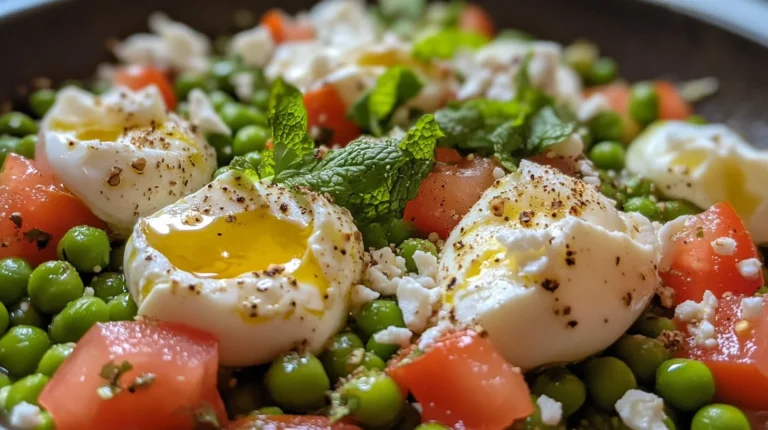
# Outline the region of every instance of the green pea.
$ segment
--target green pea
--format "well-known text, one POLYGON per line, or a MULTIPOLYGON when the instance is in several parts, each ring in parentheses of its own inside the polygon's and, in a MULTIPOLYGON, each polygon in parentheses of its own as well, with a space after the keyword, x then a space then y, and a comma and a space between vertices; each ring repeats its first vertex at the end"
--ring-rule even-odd
POLYGON ((713 404, 702 407, 694 416, 691 425, 691 430, 747 430, 751 429, 750 422, 741 410, 735 407, 724 404, 713 404))
POLYGON ((10 317, 7 308, 1 302, 0 304, 0 333, 5 333, 9 326, 10 321, 10 317))
POLYGON ((656 371, 661 364, 670 358, 670 353, 659 340, 640 335, 624 335, 613 346, 612 350, 616 357, 625 362, 632 370, 637 380, 644 384, 652 383, 655 377, 656 371))
POLYGON ((227 392, 225 399, 226 408, 229 415, 234 417, 246 415, 260 407, 262 403, 260 387, 254 383, 238 383, 227 392))
POLYGON ((267 109, 270 95, 270 91, 267 89, 258 89, 253 92, 251 99, 251 105, 263 111, 267 109))
POLYGON ((351 409, 351 415, 356 421, 365 426, 376 427, 383 427, 393 424, 399 417, 404 405, 404 398, 397 383, 390 377, 380 371, 367 371, 342 385, 338 391, 340 402, 351 409))
POLYGON ((30 109, 38 118, 42 118, 55 103, 57 92, 51 89, 41 89, 32 93, 29 97, 29 105, 30 109))
POLYGON ((593 64, 599 57, 599 52, 598 48, 595 44, 585 40, 578 40, 566 47, 563 52, 563 61, 567 64, 582 76, 586 76, 592 68, 593 64))
POLYGON ((389 242, 386 229, 381 223, 374 222, 372 223, 364 224, 360 226, 363 237, 364 245, 368 249, 372 248, 379 249, 389 246, 389 242))
POLYGON ((231 76, 239 70, 237 63, 231 60, 218 60, 211 65, 210 72, 211 77, 214 79, 218 87, 222 90, 231 93, 234 89, 233 85, 230 81, 231 76))
POLYGON ((378 369, 379 370, 384 370, 386 367, 386 362, 381 358, 377 355, 371 352, 366 351, 363 356, 362 367, 368 370, 378 369))
POLYGON ((379 299, 367 303, 362 306, 355 315, 355 319, 358 327, 364 339, 368 339, 375 333, 391 326, 400 327, 405 327, 405 324, 402 312, 398 305, 394 301, 390 300, 379 299))
POLYGON ((125 243, 116 246, 112 245, 112 250, 110 254, 110 262, 109 266, 111 270, 118 272, 122 272, 123 270, 124 259, 125 247, 125 243))
POLYGON ((55 430, 55 424, 49 412, 45 411, 41 411, 40 416, 40 423, 32 430, 55 430))
POLYGON ((229 135, 217 133, 207 134, 206 138, 209 144, 215 149, 217 157, 217 164, 220 166, 226 165, 233 159, 232 146, 232 139, 229 135))
POLYGON ((110 313, 107 304, 102 300, 96 297, 91 297, 85 296, 70 302, 66 306, 62 311, 53 318, 50 328, 51 339, 58 343, 69 342, 77 342, 96 322, 106 322, 110 321, 110 313))
POLYGON ((124 275, 122 273, 112 272, 106 272, 97 275, 92 278, 89 285, 94 291, 94 295, 106 302, 128 291, 125 285, 124 275))
POLYGON ((39 310, 51 314, 59 312, 71 301, 83 295, 84 291, 84 285, 76 270, 70 263, 63 261, 48 261, 35 268, 30 277, 28 287, 28 294, 33 303, 39 310))
POLYGON ((0 372, 0 388, 4 387, 9 386, 13 383, 12 382, 10 378, 6 373, 0 372))
POLYGON ((5 406, 8 411, 22 402, 38 405, 38 398, 40 394, 49 381, 49 376, 37 373, 25 377, 12 384, 7 396, 5 406))
POLYGON ((75 347, 74 343, 69 342, 69 343, 56 344, 50 347, 42 357, 38 364, 36 372, 51 377, 56 371, 64 360, 71 355, 75 347))
POLYGON ((363 346, 362 340, 356 335, 350 332, 343 332, 336 335, 326 349, 320 356, 320 358, 330 378, 334 381, 349 374, 355 368, 349 369, 350 356, 354 350, 362 350, 363 346))
POLYGON ((267 126, 267 119, 265 115, 254 107, 244 105, 234 102, 230 102, 222 106, 219 113, 221 118, 228 127, 235 133, 241 129, 249 125, 256 125, 267 126))
POLYGON ((12 136, 6 135, 0 135, 0 166, 3 164, 8 154, 9 153, 13 153, 19 144, 20 138, 12 136))
POLYGON ((422 239, 412 238, 413 239, 408 239, 401 243, 399 247, 399 253, 405 260, 407 270, 412 273, 418 273, 418 269, 414 259, 414 255, 416 251, 420 251, 431 254, 437 257, 437 250, 435 245, 430 241, 422 239))
POLYGON ((36 122, 26 114, 15 111, 4 114, 0 117, 0 134, 8 134, 12 136, 21 137, 31 134, 36 134, 38 131, 38 126, 36 122))
POLYGON ((655 194, 655 185, 650 181, 644 178, 634 176, 625 182, 625 186, 626 192, 629 197, 647 197, 655 194))
POLYGON ((28 297, 26 297, 11 307, 9 316, 11 327, 22 325, 34 326, 42 328, 48 325, 47 317, 40 312, 32 303, 28 297))
POLYGON ((597 141, 619 141, 622 136, 622 122, 618 113, 614 111, 605 111, 598 114, 588 121, 587 126, 593 139, 597 141))
POLYGON ((11 148, 11 152, 18 154, 29 159, 34 159, 35 155, 35 150, 38 140, 37 135, 31 134, 17 141, 15 147, 11 148))
POLYGON ((510 430, 559 430, 564 429, 562 426, 558 425, 551 426, 543 423, 541 415, 541 409, 537 402, 538 396, 531 395, 531 400, 535 408, 534 413, 523 420, 516 421, 510 428, 510 430))
POLYGON ((388 360, 398 351, 399 347, 398 345, 388 344, 383 344, 376 341, 372 335, 368 340, 366 344, 366 351, 374 354, 383 360, 388 360))
POLYGON ((50 346, 50 341, 47 334, 41 329, 37 327, 27 326, 17 326, 11 328, 0 340, 0 365, 7 370, 14 377, 22 377, 30 374, 34 372, 38 363, 50 346))
POLYGON ((624 212, 637 212, 652 220, 656 220, 660 219, 660 210, 656 202, 647 197, 633 197, 628 199, 624 205, 624 212))
POLYGON ((632 430, 627 426, 626 426, 618 415, 614 412, 603 411, 588 405, 581 417, 580 424, 577 428, 577 430, 632 430))
POLYGON ((651 82, 640 82, 633 85, 630 92, 629 103, 628 107, 630 116, 642 125, 647 125, 659 118, 659 96, 655 85, 651 82))
POLYGON ((261 153, 254 151, 255 152, 250 152, 244 155, 245 158, 254 169, 259 167, 260 166, 262 161, 262 157, 261 153))
POLYGON ((688 215, 694 215, 700 213, 701 211, 698 207, 684 200, 673 200, 659 203, 661 215, 663 221, 671 221, 681 216, 688 215))
POLYGON ((88 226, 78 226, 70 229, 62 238, 57 247, 57 254, 59 258, 69 261, 80 273, 98 273, 109 266, 111 247, 109 239, 104 230, 88 226))
POLYGON ((405 241, 414 237, 417 235, 417 229, 412 222, 399 218, 393 218, 385 223, 384 226, 387 232, 388 240, 390 243, 401 244, 405 241))
MULTIPOLYGON (((430 423, 425 423, 421 424, 414 429, 416 430, 450 430, 450 428, 439 423, 435 422, 428 422, 430 423)), ((541 430, 547 430, 543 428, 542 428, 541 430)))
POLYGON ((7 398, 9 392, 11 388, 11 385, 10 385, 0 388, 0 410, 5 410, 7 398))
POLYGON ((261 151, 266 148, 266 144, 270 137, 269 131, 265 127, 258 125, 247 125, 239 130, 236 134, 233 143, 233 152, 235 156, 242 155, 255 151, 261 151))
POLYGON ((191 91, 194 89, 199 89, 203 90, 207 89, 207 79, 206 75, 195 72, 183 72, 174 80, 174 89, 179 99, 186 99, 191 91))
POLYGON ((223 106, 228 103, 234 102, 234 99, 228 94, 224 92, 219 90, 214 90, 209 95, 209 99, 212 105, 216 111, 220 111, 223 106))
POLYGON ((626 154, 625 148, 621 143, 612 141, 603 141, 593 146, 589 153, 589 158, 594 162, 595 166, 601 169, 620 171, 624 166, 626 154))
POLYGON ((319 359, 308 353, 301 354, 293 352, 281 356, 272 362, 266 375, 265 382, 267 390, 273 400, 282 408, 297 412, 308 412, 323 406, 325 402, 325 394, 330 388, 330 381, 319 359))
POLYGON ((262 407, 256 410, 257 414, 260 415, 274 416, 278 415, 282 415, 284 414, 282 410, 278 407, 274 406, 265 406, 267 407, 262 407))
POLYGON ((28 262, 23 259, 16 257, 8 257, 0 260, 0 301, 7 307, 13 305, 26 295, 28 282, 32 272, 32 269, 28 262))
POLYGON ((629 331, 634 334, 638 334, 652 338, 658 338, 663 331, 673 331, 678 329, 672 320, 668 318, 656 315, 652 313, 645 313, 633 324, 629 331))
POLYGON ((568 417, 578 410, 584 403, 586 399, 586 388, 583 382, 575 375, 563 367, 556 367, 547 370, 543 373, 536 377, 531 388, 532 393, 539 395, 545 395, 561 403, 563 407, 563 413, 564 417, 568 417))
POLYGON ((601 408, 608 410, 612 410, 615 404, 628 390, 637 388, 637 383, 631 369, 622 361, 614 357, 600 357, 589 360, 585 367, 585 381, 588 393, 594 404, 601 408))
POLYGON ((232 169, 228 166, 223 166, 221 167, 220 167, 214 172, 213 177, 214 179, 218 177, 231 170, 232 169))
POLYGON ((685 412, 692 412, 707 404, 713 399, 715 392, 715 384, 712 373, 705 364, 695 360, 678 358, 668 360, 662 363, 656 371, 656 392, 670 405, 685 412))
POLYGON ((138 308, 130 293, 126 292, 115 297, 107 303, 109 314, 109 321, 133 321, 138 312, 138 308))
POLYGON ((586 80, 593 85, 600 85, 609 83, 616 79, 618 72, 618 65, 613 59, 606 57, 601 57, 594 61, 591 68, 586 76, 586 80))
POLYGON ((613 177, 604 170, 599 170, 599 176, 601 183, 600 190, 602 194, 615 201, 617 208, 622 208, 627 198, 626 193, 618 187, 613 177))
POLYGON ((707 120, 701 116, 697 115, 690 115, 690 116, 686 118, 686 122, 693 124, 702 125, 707 124, 707 120))

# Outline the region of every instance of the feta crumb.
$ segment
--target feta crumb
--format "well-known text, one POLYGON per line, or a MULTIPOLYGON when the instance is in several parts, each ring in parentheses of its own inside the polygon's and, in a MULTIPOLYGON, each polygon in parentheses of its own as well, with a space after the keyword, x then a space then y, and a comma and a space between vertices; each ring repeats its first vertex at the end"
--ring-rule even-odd
POLYGON ((714 251, 717 255, 726 256, 734 255, 735 250, 736 246, 736 242, 734 239, 727 237, 719 237, 711 242, 711 245, 714 251))
POLYGON ((418 275, 429 277, 434 279, 437 277, 437 273, 438 265, 436 256, 430 253, 419 250, 416 250, 413 256, 413 259, 418 271, 418 275))
POLYGON ((371 251, 370 256, 375 264, 368 268, 365 273, 364 278, 368 287, 383 295, 395 295, 399 284, 395 278, 402 276, 407 272, 404 258, 395 255, 391 248, 386 247, 379 250, 375 250, 371 251))
POLYGON ((670 309, 674 306, 675 292, 673 288, 665 286, 659 285, 656 289, 656 294, 659 296, 662 306, 670 309))
POLYGON ((743 277, 751 279, 758 277, 761 269, 761 262, 756 258, 751 258, 740 261, 737 265, 739 272, 743 277))
POLYGON ((495 179, 499 179, 506 175, 504 169, 499 167, 495 167, 493 171, 493 176, 495 179))
POLYGON ((672 256, 675 255, 669 248, 675 245, 674 237, 684 229, 686 223, 690 216, 684 215, 664 224, 658 231, 658 238, 660 246, 660 254, 662 257, 658 265, 658 272, 668 272, 670 268, 672 256))
POLYGON ((704 346, 708 348, 713 348, 718 345, 715 328, 708 320, 704 320, 696 324, 688 325, 689 333, 694 336, 694 343, 700 346, 704 346))
POLYGON ((266 27, 259 25, 257 27, 238 33, 233 38, 229 50, 231 55, 239 55, 247 65, 255 67, 262 67, 266 66, 272 56, 275 48, 275 44, 270 32, 266 27))
POLYGON ((448 320, 440 320, 438 324, 426 330, 422 335, 419 340, 418 347, 421 350, 425 350, 441 337, 447 333, 454 330, 455 326, 448 320))
POLYGON ((26 402, 22 402, 13 407, 10 416, 10 423, 14 428, 21 429, 33 429, 43 423, 42 422, 41 411, 39 407, 26 402))
POLYGON ((352 287, 350 294, 350 305, 352 309, 356 309, 367 303, 372 301, 380 297, 379 293, 369 288, 364 285, 356 285, 352 287))
POLYGON ((763 299, 762 297, 747 297, 742 299, 740 309, 741 318, 748 321, 752 321, 757 320, 761 316, 763 299))
POLYGON ((717 299, 711 291, 707 290, 704 294, 701 302, 697 303, 691 300, 686 301, 677 306, 675 310, 675 317, 684 322, 693 322, 705 320, 712 320, 714 317, 718 303, 717 299))
POLYGON ((230 135, 231 131, 216 112, 208 96, 201 90, 196 88, 191 91, 188 96, 190 121, 194 124, 198 126, 203 133, 217 133, 230 135))
POLYGON ((393 345, 397 345, 402 348, 410 345, 410 340, 413 335, 411 331, 406 328, 404 328, 393 326, 389 326, 389 327, 374 334, 373 337, 375 341, 381 344, 393 345))
POLYGON ((91 287, 87 287, 84 290, 84 292, 83 296, 86 297, 90 297, 94 296, 95 292, 93 288, 91 287))
POLYGON ((666 430, 668 426, 663 422, 667 418, 664 412, 664 404, 662 399, 656 395, 635 389, 630 389, 615 403, 615 408, 622 420, 624 424, 633 430, 666 430))
POLYGON ((438 289, 427 289, 412 277, 405 277, 398 280, 399 285, 396 292, 398 305, 402 311, 406 326, 412 331, 419 334, 425 330, 429 320, 432 316, 435 307, 440 301, 442 294, 442 290, 438 289))
POLYGON ((549 426, 555 426, 559 424, 562 418, 562 414, 563 412, 561 403, 545 395, 540 395, 536 401, 536 402, 540 409, 542 423, 549 426))
POLYGON ((240 73, 235 73, 229 78, 229 82, 234 86, 235 93, 240 101, 249 102, 253 95, 254 89, 254 75, 249 72, 238 72, 240 73))

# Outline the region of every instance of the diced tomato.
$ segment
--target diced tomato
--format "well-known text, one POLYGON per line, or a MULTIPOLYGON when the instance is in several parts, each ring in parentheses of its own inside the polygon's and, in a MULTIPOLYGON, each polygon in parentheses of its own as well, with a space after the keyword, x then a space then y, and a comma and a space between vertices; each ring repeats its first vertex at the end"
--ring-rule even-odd
POLYGON ((487 339, 472 331, 461 331, 445 335, 420 355, 413 354, 415 346, 406 350, 390 363, 387 371, 397 382, 405 393, 409 391, 423 407, 422 422, 436 421, 454 428, 479 429, 504 429, 517 420, 531 415, 534 411, 528 387, 519 369, 506 362, 487 339))
POLYGON ((84 203, 64 189, 56 179, 49 173, 40 172, 33 161, 15 154, 7 155, 0 178, 0 254, 0 258, 15 256, 23 258, 30 262, 33 266, 56 258, 56 248, 59 241, 70 228, 80 225, 88 225, 105 229, 105 224, 90 212, 84 203))
MULTIPOLYGON (((659 118, 663 120, 681 120, 689 117, 692 113, 692 108, 690 104, 682 98, 674 85, 667 81, 663 81, 659 80, 654 82, 659 98, 659 118)), ((602 94, 607 100, 612 109, 622 114, 628 113, 628 108, 630 96, 630 88, 628 84, 624 82, 616 82, 608 84, 589 88, 584 91, 585 98, 595 94, 602 94)))
POLYGON ((162 95, 167 109, 171 110, 175 110, 177 102, 175 93, 172 84, 163 72, 156 68, 148 66, 130 65, 131 66, 122 67, 116 71, 113 78, 114 84, 124 86, 134 90, 140 90, 151 85, 155 85, 162 95))
POLYGON ((315 35, 314 29, 308 20, 299 19, 295 19, 278 9, 271 9, 262 17, 261 22, 270 32, 274 41, 279 44, 284 42, 308 40, 314 39, 315 35))
POLYGON ((435 151, 435 161, 442 163, 455 164, 461 161, 463 157, 462 157, 460 153, 454 149, 448 148, 438 147, 435 151))
POLYGON ((489 38, 493 38, 495 34, 495 27, 493 21, 488 12, 478 5, 470 4, 463 7, 459 16, 459 28, 466 31, 470 31, 485 35, 489 38))
POLYGON ((741 275, 737 265, 740 261, 758 257, 757 250, 745 226, 731 205, 726 202, 717 204, 701 214, 688 218, 683 229, 672 237, 672 243, 663 250, 662 260, 670 262, 669 270, 660 273, 663 282, 676 291, 676 304, 688 300, 700 301, 705 291, 710 290, 718 297, 727 292, 738 294, 752 294, 763 285, 763 277, 761 272, 754 277, 750 278, 741 275), (731 238, 737 243, 733 255, 720 255, 715 252, 711 242, 719 238, 731 238))
POLYGON ((596 94, 600 94, 604 96, 611 108, 617 112, 624 113, 628 111, 630 93, 630 89, 627 83, 622 81, 615 82, 603 85, 591 87, 584 90, 584 96, 589 97, 596 94))
MULTIPOLYGON (((693 337, 688 337, 676 354, 681 357, 699 360, 705 363, 713 373, 716 386, 716 394, 718 401, 765 411, 768 407, 768 376, 760 371, 759 366, 768 364, 768 355, 763 354, 767 345, 759 345, 758 337, 768 334, 764 331, 767 327, 758 328, 757 322, 742 323, 740 315, 741 300, 745 296, 734 295, 720 298, 717 309, 714 323, 717 335, 718 345, 712 348, 694 345, 693 337), (740 324, 745 324, 749 324, 741 330, 737 330, 740 324)), ((679 323, 680 329, 686 332, 685 324, 679 323)), ((762 320, 766 320, 764 311, 762 320)))
POLYGON ((224 406, 217 390, 218 353, 216 339, 211 335, 177 323, 159 322, 113 322, 95 324, 79 342, 74 352, 60 367, 40 395, 40 402, 50 413, 58 430, 104 429, 117 430, 194 430, 199 414, 215 414, 222 426, 226 425, 224 406), (99 374, 107 363, 119 365, 126 360, 133 367, 117 380, 123 390, 108 399, 102 398, 97 391, 108 382, 99 374), (154 374, 154 381, 146 386, 137 388, 131 392, 127 388, 139 375, 154 374))
MULTIPOLYGON (((404 217, 407 221, 413 222, 419 231, 424 234, 437 233, 441 238, 445 239, 461 219, 478 200, 484 191, 492 185, 495 180, 492 170, 499 165, 493 160, 475 156, 472 160, 463 158, 453 164, 437 163, 432 171, 422 183, 415 198, 407 203, 405 210, 404 217)), ((441 150, 438 155, 446 157, 448 153, 441 150)), ((455 160, 455 155, 451 155, 448 159, 455 160)))
POLYGON ((245 418, 232 424, 227 430, 359 430, 359 427, 341 422, 331 424, 327 417, 319 416, 293 416, 289 415, 269 416, 260 415, 245 418))
POLYGON ((357 124, 346 118, 347 107, 336 89, 333 85, 325 85, 317 89, 308 92, 304 94, 304 104, 307 110, 309 130, 318 129, 329 134, 327 143, 340 145, 344 146, 361 135, 361 131, 357 124))

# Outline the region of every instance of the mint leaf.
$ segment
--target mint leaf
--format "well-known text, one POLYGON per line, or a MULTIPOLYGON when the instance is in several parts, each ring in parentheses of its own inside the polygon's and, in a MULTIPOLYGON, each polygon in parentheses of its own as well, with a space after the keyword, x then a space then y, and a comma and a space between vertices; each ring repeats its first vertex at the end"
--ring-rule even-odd
POLYGON ((425 115, 406 134, 402 140, 388 138, 378 139, 363 136, 352 142, 346 148, 330 151, 323 160, 305 161, 301 167, 277 176, 276 180, 290 186, 306 186, 317 192, 326 193, 332 196, 336 203, 350 210, 358 222, 369 222, 382 217, 401 216, 406 203, 415 196, 419 186, 431 169, 434 162, 433 154, 438 139, 442 134, 432 115, 425 115))
POLYGON ((515 171, 521 158, 525 155, 526 135, 524 116, 521 116, 517 119, 506 123, 498 127, 488 138, 493 143, 494 154, 495 158, 509 171, 515 171))
POLYGON ((453 57, 460 48, 476 49, 488 44, 489 39, 483 35, 477 33, 464 31, 454 28, 448 28, 426 36, 414 43, 412 50, 414 57, 421 60, 440 59, 449 59, 453 57))
POLYGON ((406 67, 396 66, 390 68, 381 75, 372 89, 360 97, 349 110, 348 117, 366 130, 377 136, 382 136, 384 127, 388 122, 395 110, 417 95, 423 87, 423 82, 415 73, 406 67))
POLYGON ((571 121, 564 121, 556 112, 552 106, 548 106, 543 108, 533 115, 531 119, 530 132, 526 146, 528 151, 535 154, 543 152, 548 147, 552 145, 563 141, 576 131, 576 123, 571 121))
POLYGON ((314 143, 307 131, 307 113, 303 103, 303 95, 299 90, 281 79, 277 79, 273 84, 269 101, 269 120, 272 128, 273 152, 263 170, 273 170, 276 174, 285 169, 293 162, 303 156, 312 153, 314 149, 314 143))

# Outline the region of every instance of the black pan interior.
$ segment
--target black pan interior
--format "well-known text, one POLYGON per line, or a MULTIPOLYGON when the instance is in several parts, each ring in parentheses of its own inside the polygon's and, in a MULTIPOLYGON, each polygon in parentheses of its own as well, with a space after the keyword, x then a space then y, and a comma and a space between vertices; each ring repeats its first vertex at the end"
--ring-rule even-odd
MULTIPOLYGON (((719 94, 697 105, 698 112, 711 121, 727 122, 758 146, 768 148, 768 49, 719 28, 670 11, 631 0, 517 0, 505 1, 479 0, 492 14, 500 28, 511 27, 527 31, 539 37, 566 43, 583 36, 598 43, 605 54, 613 57, 619 62, 623 75, 632 80, 663 77, 679 80, 711 76, 718 77, 721 85, 719 94)), ((35 77, 44 76, 57 80, 88 76, 99 63, 110 59, 105 42, 112 38, 120 38, 146 29, 146 18, 152 11, 160 10, 212 36, 233 31, 233 13, 240 8, 260 13, 272 5, 296 12, 315 3, 305 0, 258 1, 248 0, 52 0, 19 0, 23 2, 41 2, 38 6, 0 17, 0 41, 4 42, 0 54, 0 99, 18 98, 20 89, 35 77)))

